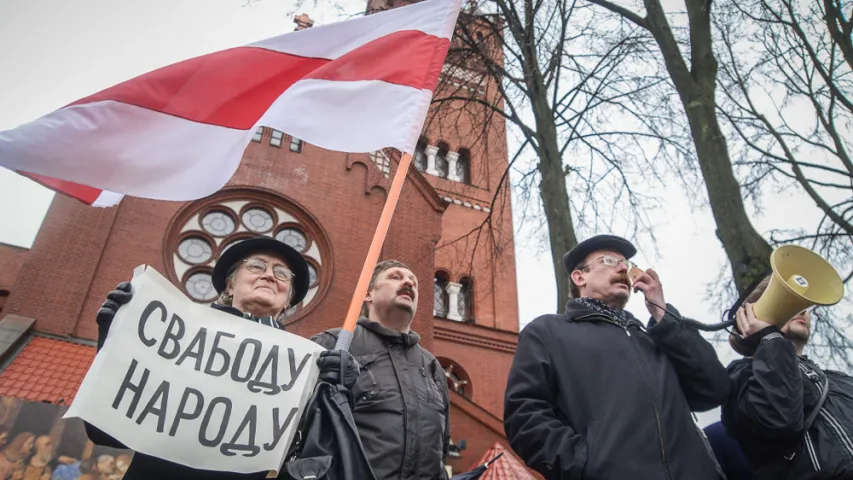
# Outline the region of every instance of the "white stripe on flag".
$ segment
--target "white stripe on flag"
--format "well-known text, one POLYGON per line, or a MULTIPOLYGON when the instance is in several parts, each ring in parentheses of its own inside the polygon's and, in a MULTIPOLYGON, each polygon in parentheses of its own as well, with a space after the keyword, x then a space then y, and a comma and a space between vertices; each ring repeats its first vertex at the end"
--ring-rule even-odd
POLYGON ((455 24, 457 5, 461 0, 430 0, 340 23, 319 26, 267 39, 248 45, 307 57, 333 59, 341 56, 365 44, 382 37, 399 31, 410 30, 418 30, 437 37, 450 38, 455 24))
POLYGON ((359 153, 370 153, 386 147, 393 147, 412 154, 418 137, 421 132, 432 95, 430 91, 378 81, 359 81, 349 82, 311 79, 299 81, 281 95, 271 106, 258 123, 306 140, 326 149, 359 153), (357 115, 345 116, 339 112, 357 112, 357 115))
POLYGON ((194 122, 151 110, 113 101, 104 101, 64 108, 15 129, 0 133, 0 157, 7 168, 35 173, 130 195, 156 199, 186 201, 210 195, 224 185, 237 169, 245 147, 254 133, 194 122))

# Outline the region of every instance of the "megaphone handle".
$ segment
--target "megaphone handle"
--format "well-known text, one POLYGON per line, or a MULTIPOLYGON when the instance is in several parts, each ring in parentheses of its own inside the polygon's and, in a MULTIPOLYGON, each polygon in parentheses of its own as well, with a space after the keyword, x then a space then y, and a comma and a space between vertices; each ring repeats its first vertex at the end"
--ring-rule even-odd
MULTIPOLYGON (((740 295, 732 307, 728 310, 727 315, 729 321, 734 321, 737 310, 744 304, 746 300, 766 277, 772 273, 772 269, 767 269, 760 275, 756 277, 753 281, 740 295)), ((736 331, 739 331, 735 321, 733 324, 736 331)))

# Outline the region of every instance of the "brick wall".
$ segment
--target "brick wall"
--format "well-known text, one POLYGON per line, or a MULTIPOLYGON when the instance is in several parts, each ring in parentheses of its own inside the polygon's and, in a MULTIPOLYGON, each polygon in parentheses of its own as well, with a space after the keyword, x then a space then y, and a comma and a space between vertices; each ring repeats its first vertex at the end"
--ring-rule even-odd
POLYGON ((22 266, 29 252, 29 249, 0 243, 0 290, 10 290, 15 282, 22 266))
POLYGON ((40 231, 11 290, 2 314, 17 314, 37 319, 35 329, 61 335, 73 335, 83 302, 89 293, 92 278, 100 265, 100 259, 116 216, 122 207, 110 209, 99 209, 86 206, 77 201, 57 194, 51 203, 40 231))
POLYGON ((447 320, 437 319, 435 325, 434 354, 439 357, 453 360, 470 378, 470 386, 465 387, 470 391, 470 399, 497 418, 503 419, 503 402, 507 378, 517 342, 517 336, 511 333, 447 320))

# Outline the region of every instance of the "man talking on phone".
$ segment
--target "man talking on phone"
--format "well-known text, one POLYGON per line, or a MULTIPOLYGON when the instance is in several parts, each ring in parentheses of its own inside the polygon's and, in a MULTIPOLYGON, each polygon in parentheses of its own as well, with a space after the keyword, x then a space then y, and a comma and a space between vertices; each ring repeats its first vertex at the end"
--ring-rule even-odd
POLYGON ((730 392, 730 381, 712 346, 665 300, 661 282, 655 270, 640 271, 630 260, 637 250, 628 240, 612 235, 598 235, 582 242, 564 256, 564 266, 570 278, 571 296, 563 315, 544 315, 532 321, 521 332, 506 391, 504 419, 505 429, 510 445, 528 465, 548 479, 717 480, 723 475, 701 430, 695 425, 691 412, 709 410, 722 404, 730 392), (642 292, 651 318, 646 325, 624 309, 632 292, 642 292))

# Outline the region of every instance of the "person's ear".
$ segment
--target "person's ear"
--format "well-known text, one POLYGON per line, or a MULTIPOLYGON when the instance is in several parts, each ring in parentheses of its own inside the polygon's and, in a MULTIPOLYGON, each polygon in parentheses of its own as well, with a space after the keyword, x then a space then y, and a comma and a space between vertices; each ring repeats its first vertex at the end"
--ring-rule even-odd
POLYGON ((584 281, 585 273, 581 270, 575 270, 571 273, 570 277, 572 281, 577 287, 581 287, 585 285, 585 279, 584 281))

